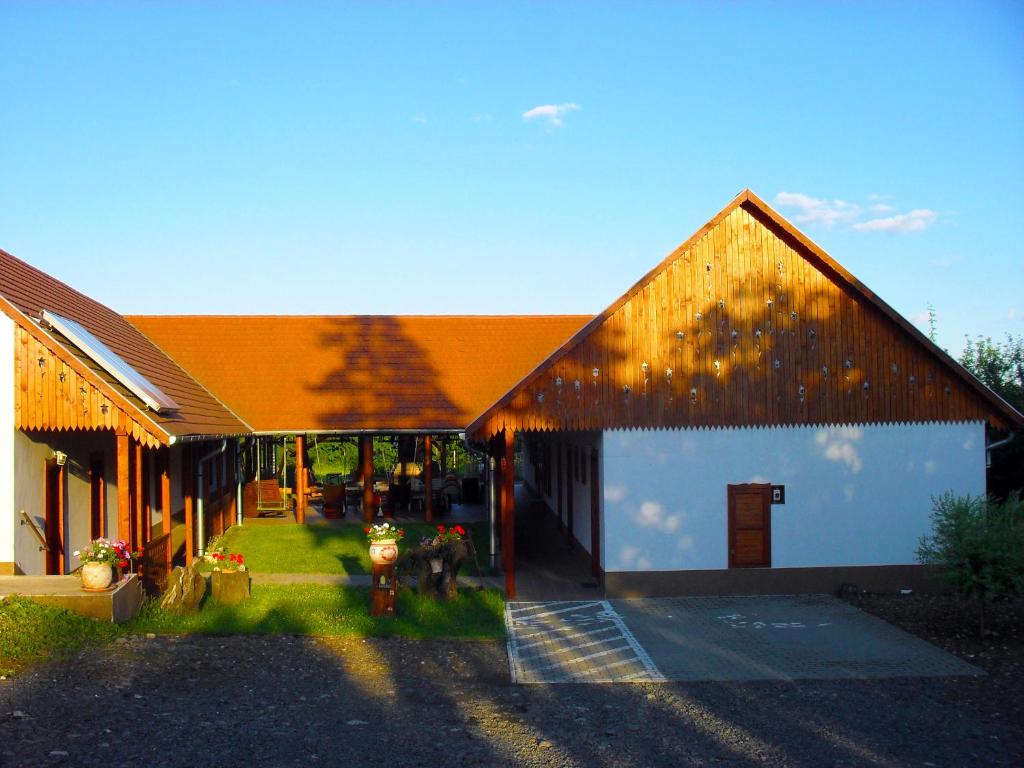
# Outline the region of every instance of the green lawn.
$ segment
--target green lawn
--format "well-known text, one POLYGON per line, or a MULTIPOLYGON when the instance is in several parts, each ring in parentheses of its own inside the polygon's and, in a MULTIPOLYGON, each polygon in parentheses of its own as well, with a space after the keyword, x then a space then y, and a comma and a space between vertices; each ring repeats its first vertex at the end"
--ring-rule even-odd
MULTIPOLYGON (((256 573, 297 573, 368 574, 371 570, 367 543, 362 525, 300 525, 296 524, 264 525, 250 524, 230 527, 218 544, 230 552, 243 554, 248 567, 256 573)), ((434 526, 418 523, 404 525, 405 537, 399 547, 415 545, 421 536, 435 532, 434 526)), ((487 523, 479 522, 468 526, 481 553, 481 568, 486 566, 487 523)), ((474 563, 468 562, 463 569, 464 574, 476 575, 474 563)))
POLYGON ((0 600, 0 675, 15 675, 30 665, 53 659, 63 659, 86 647, 110 642, 121 636, 152 632, 159 634, 276 634, 322 636, 396 636, 412 638, 457 638, 478 639, 505 637, 503 596, 495 590, 463 590, 458 599, 447 603, 436 602, 407 589, 400 591, 396 618, 377 618, 369 616, 370 588, 300 584, 253 586, 252 597, 240 606, 224 606, 207 599, 195 615, 181 616, 161 610, 158 600, 147 600, 137 618, 120 625, 81 616, 64 609, 38 604, 26 598, 16 596, 0 600))
POLYGON ((63 658, 87 646, 111 641, 122 631, 117 625, 84 617, 60 608, 40 604, 23 597, 14 596, 0 599, 0 675, 12 675, 28 665, 52 658, 63 658))
POLYGON ((162 611, 155 601, 147 602, 139 616, 123 626, 127 633, 190 634, 280 634, 326 636, 350 635, 363 636, 398 636, 414 638, 496 638, 505 636, 503 596, 495 590, 463 590, 458 599, 445 604, 426 598, 409 589, 400 591, 396 618, 382 618, 369 616, 370 592, 369 587, 343 587, 328 585, 297 584, 293 585, 254 585, 251 599, 237 606, 224 606, 207 599, 195 615, 180 616, 162 611))

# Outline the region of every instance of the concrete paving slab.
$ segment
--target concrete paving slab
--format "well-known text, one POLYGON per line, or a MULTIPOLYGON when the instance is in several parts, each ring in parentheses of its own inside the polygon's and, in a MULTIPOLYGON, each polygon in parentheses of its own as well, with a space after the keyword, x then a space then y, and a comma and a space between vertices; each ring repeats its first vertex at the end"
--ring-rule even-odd
POLYGON ((655 598, 608 600, 665 679, 684 681, 712 680, 725 681, 821 679, 855 679, 979 675, 985 672, 932 645, 826 594, 793 596, 655 598))

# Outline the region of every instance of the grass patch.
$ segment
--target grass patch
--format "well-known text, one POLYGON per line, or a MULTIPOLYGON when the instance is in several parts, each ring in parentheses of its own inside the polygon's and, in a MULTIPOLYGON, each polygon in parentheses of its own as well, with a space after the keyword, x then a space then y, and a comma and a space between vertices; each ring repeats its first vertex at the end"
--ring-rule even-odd
POLYGON ((329 636, 398 636, 412 638, 500 638, 505 636, 503 598, 499 592, 492 590, 463 590, 458 599, 447 603, 439 603, 407 589, 400 591, 396 618, 378 618, 369 616, 370 588, 326 585, 297 584, 293 585, 254 585, 251 599, 238 606, 224 606, 207 599, 195 615, 181 616, 161 610, 157 601, 147 601, 138 617, 122 626, 127 633, 190 634, 279 634, 329 636))
POLYGON ((108 642, 120 633, 120 628, 110 623, 85 617, 61 608, 41 604, 21 596, 11 596, 0 600, 0 675, 12 675, 34 663, 53 658, 64 658, 87 646, 108 642))
MULTIPOLYGON (((230 527, 219 543, 230 552, 242 553, 249 568, 255 572, 268 573, 295 573, 368 574, 372 569, 362 524, 332 525, 328 524, 314 525, 283 524, 279 525, 244 525, 230 527)), ((401 547, 415 545, 420 537, 436 530, 434 526, 420 523, 411 523, 403 526, 406 534, 401 547)), ((486 549, 487 523, 479 522, 467 525, 478 547, 486 549)), ((471 562, 464 566, 464 573, 475 575, 475 565, 471 562)))

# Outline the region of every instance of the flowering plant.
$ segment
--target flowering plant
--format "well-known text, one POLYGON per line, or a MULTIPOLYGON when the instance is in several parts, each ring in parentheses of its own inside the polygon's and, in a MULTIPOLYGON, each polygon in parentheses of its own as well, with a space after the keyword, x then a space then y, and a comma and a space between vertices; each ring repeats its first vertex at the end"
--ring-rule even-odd
POLYGON ((368 541, 372 542, 384 540, 393 540, 397 542, 404 537, 404 530, 385 522, 384 523, 370 526, 364 529, 368 541))
POLYGON ((82 563, 94 562, 125 568, 129 566, 131 560, 138 557, 139 553, 130 551, 126 542, 122 540, 113 541, 103 538, 99 538, 90 542, 85 549, 73 551, 73 555, 79 558, 82 563))
POLYGON ((462 540, 466 534, 466 530, 459 524, 449 527, 442 525, 437 525, 437 534, 436 539, 439 544, 449 542, 462 540))
POLYGON ((247 570, 242 553, 227 553, 221 550, 209 553, 205 557, 206 561, 214 563, 214 571, 243 571, 247 570))

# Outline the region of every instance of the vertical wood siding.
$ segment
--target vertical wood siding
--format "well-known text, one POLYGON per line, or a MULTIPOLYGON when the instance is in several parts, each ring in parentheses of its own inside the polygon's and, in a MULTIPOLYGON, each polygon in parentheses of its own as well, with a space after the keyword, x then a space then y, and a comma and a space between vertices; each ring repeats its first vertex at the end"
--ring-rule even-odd
POLYGON ((49 348, 24 329, 15 326, 15 427, 24 430, 122 430, 147 447, 154 448, 161 445, 161 441, 71 366, 62 360, 49 348))
POLYGON ((911 422, 987 420, 997 426, 1005 424, 999 413, 950 366, 886 314, 758 207, 746 203, 733 207, 635 290, 604 321, 512 397, 489 412, 474 431, 483 438, 505 429, 524 430, 911 422))

